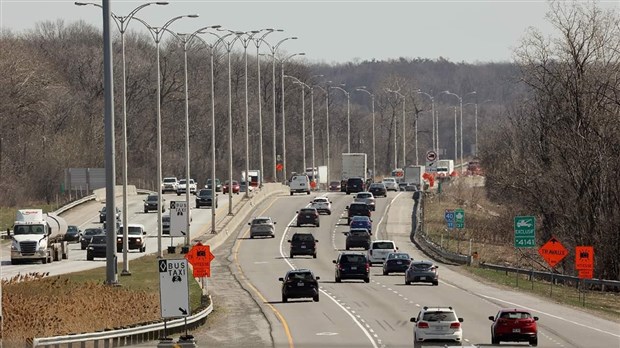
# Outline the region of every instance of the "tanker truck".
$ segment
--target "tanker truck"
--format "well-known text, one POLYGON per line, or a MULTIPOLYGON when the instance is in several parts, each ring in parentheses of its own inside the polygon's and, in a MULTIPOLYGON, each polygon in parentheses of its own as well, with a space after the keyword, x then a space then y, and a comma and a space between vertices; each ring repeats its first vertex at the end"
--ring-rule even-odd
POLYGON ((45 213, 40 209, 26 209, 17 211, 13 229, 12 243, 11 248, 11 264, 17 264, 27 261, 36 261, 40 260, 43 264, 68 258, 69 250, 68 243, 62 239, 67 230, 67 224, 64 219, 52 213, 45 213))

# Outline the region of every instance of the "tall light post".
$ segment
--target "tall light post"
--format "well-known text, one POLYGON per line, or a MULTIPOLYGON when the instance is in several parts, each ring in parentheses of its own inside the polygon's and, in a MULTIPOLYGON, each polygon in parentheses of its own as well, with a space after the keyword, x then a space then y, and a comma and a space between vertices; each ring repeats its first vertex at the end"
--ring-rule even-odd
POLYGON ((374 94, 369 91, 368 91, 366 86, 361 86, 355 89, 357 91, 363 92, 367 94, 371 97, 372 122, 372 152, 373 162, 372 160, 373 180, 376 175, 376 159, 375 144, 376 146, 375 137, 375 98, 374 94))
POLYGON ((396 94, 401 97, 402 97, 403 101, 402 102, 402 109, 403 107, 402 114, 402 129, 403 129, 402 133, 403 147, 402 145, 403 153, 402 157, 403 161, 402 164, 402 168, 406 168, 406 114, 406 99, 405 95, 404 95, 397 90, 392 90, 386 87, 386 91, 392 93, 396 94))
MULTIPOLYGON (((349 153, 351 152, 350 135, 350 93, 344 89, 340 87, 336 86, 330 86, 329 88, 337 89, 343 92, 345 95, 347 99, 347 152, 349 153)), ((345 86, 345 84, 341 84, 341 86, 345 86)))
POLYGON ((475 154, 473 155, 477 156, 478 154, 479 149, 478 146, 478 109, 479 105, 482 105, 489 102, 492 102, 492 100, 488 99, 490 100, 486 100, 481 103, 478 103, 476 100, 475 107, 475 154))
MULTIPOLYGON (((261 186, 265 176, 264 165, 263 140, 262 110, 261 87, 260 51, 260 47, 263 42, 267 43, 265 40, 266 36, 274 32, 282 32, 282 29, 265 29, 267 32, 260 37, 253 40, 257 50, 256 52, 257 68, 257 82, 258 104, 259 130, 259 148, 260 164, 261 186)), ((274 181, 276 181, 275 154, 275 146, 274 148, 274 166, 273 170, 274 176, 274 181)), ((275 138, 275 131, 274 133, 274 140, 275 138)), ((275 98, 274 100, 274 106, 275 104, 275 98)), ((275 121, 275 115, 273 120, 275 121)), ((275 84, 274 87, 275 90, 275 84)))
POLYGON ((301 125, 302 131, 302 165, 304 172, 306 169, 306 150, 305 137, 306 139, 305 130, 305 88, 312 88, 297 78, 289 75, 284 75, 284 77, 294 80, 294 83, 300 85, 301 89, 302 114, 302 127, 301 125))
POLYGON ((326 87, 324 88, 319 85, 314 86, 324 91, 326 99, 326 153, 327 157, 326 160, 327 172, 327 176, 326 180, 329 186, 330 180, 330 173, 331 169, 330 164, 330 134, 329 103, 329 93, 330 85, 331 81, 328 81, 326 87))
MULTIPOLYGON (((457 97, 459 101, 460 113, 460 156, 461 168, 461 172, 464 172, 465 168, 464 169, 463 148, 463 139, 462 128, 463 106, 463 98, 458 95, 447 90, 443 92, 441 93, 443 93, 457 97)), ((464 97, 471 94, 476 94, 476 90, 468 93, 467 92, 464 96, 464 97)), ((455 152, 455 158, 457 155, 455 150, 455 152)), ((456 138, 455 136, 455 140, 456 142, 456 138)), ((455 131, 456 133, 456 128, 455 131)))
POLYGON ((276 59, 275 55, 279 46, 283 43, 288 40, 294 40, 299 39, 295 36, 291 37, 288 37, 281 40, 274 45, 270 45, 267 41, 260 40, 265 43, 271 53, 272 61, 272 106, 273 118, 272 141, 272 151, 273 155, 272 162, 273 177, 275 182, 277 182, 277 157, 276 134, 277 133, 276 126, 277 122, 276 99, 276 59))
MULTIPOLYGON (((174 22, 182 18, 197 18, 198 14, 192 14, 188 15, 183 15, 172 18, 161 27, 153 27, 144 21, 136 17, 133 17, 144 25, 152 36, 156 44, 157 78, 157 189, 159 190, 158 199, 158 220, 157 224, 158 228, 158 254, 159 258, 163 258, 162 241, 162 213, 161 209, 162 205, 161 188, 162 175, 161 142, 161 78, 160 55, 160 45, 161 39, 167 28, 174 22)), ((189 182, 186 182, 187 188, 189 191, 189 182)))
MULTIPOLYGON (((311 84, 309 87, 311 95, 311 159, 313 176, 313 180, 317 185, 320 184, 316 182, 316 178, 318 174, 318 170, 315 171, 316 166, 315 165, 315 142, 314 119, 314 87, 316 86, 311 84)), ((323 77, 323 75, 314 75, 310 78, 323 77)), ((317 187, 315 184, 315 188, 317 187)))
MULTIPOLYGON (((432 147, 434 147, 435 152, 438 156, 438 147, 437 145, 435 136, 436 132, 436 127, 438 127, 439 126, 435 124, 435 112, 434 101, 434 97, 427 93, 418 90, 417 93, 425 96, 429 98, 431 102, 431 106, 432 130, 432 147)), ((437 134, 438 136, 438 132, 437 130, 437 134)))
POLYGON ((281 64, 281 98, 282 100, 281 105, 282 111, 281 109, 282 123, 282 137, 283 155, 282 160, 283 158, 283 178, 286 183, 287 178, 286 145, 286 138, 285 105, 284 80, 284 63, 288 60, 295 56, 306 55, 302 52, 300 53, 295 53, 285 57, 284 59, 280 60, 281 64))
MULTIPOLYGON (((111 17, 117 26, 121 35, 122 76, 123 115, 122 120, 122 135, 123 151, 122 174, 123 196, 123 203, 122 222, 123 226, 128 226, 128 220, 127 185, 128 181, 127 174, 127 148, 127 114, 126 91, 126 71, 125 48, 125 33, 129 24, 138 11, 150 5, 167 5, 169 2, 150 2, 141 5, 135 8, 126 16, 119 16, 111 12, 111 17)), ((128 232, 127 228, 123 228, 123 269, 120 276, 130 275, 128 259, 127 255, 128 249, 128 232)), ((78 6, 83 6, 90 5, 102 8, 100 4, 87 2, 75 2, 74 4, 78 6)))

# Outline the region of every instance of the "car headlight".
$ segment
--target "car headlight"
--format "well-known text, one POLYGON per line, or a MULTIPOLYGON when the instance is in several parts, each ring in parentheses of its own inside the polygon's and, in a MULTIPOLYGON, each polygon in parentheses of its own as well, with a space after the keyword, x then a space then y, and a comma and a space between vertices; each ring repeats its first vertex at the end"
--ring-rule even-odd
POLYGON ((90 246, 86 249, 90 250, 94 250, 94 247, 90 246))
POLYGON ((14 251, 18 251, 19 249, 17 241, 13 240, 11 246, 11 250, 14 251))

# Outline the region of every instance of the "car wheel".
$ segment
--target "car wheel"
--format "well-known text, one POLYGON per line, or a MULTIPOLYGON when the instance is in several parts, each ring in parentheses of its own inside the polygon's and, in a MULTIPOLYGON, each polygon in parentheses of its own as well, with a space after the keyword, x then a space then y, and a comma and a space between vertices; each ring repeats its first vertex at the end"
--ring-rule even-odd
POLYGON ((87 261, 93 261, 94 259, 95 258, 91 255, 87 255, 87 261))
POLYGON ((347 250, 350 250, 350 247, 348 245, 344 248, 347 250))
POLYGON ((369 283, 370 281, 369 277, 366 277, 364 280, 365 283, 369 283))
POLYGON ((317 295, 313 297, 313 301, 315 302, 319 302, 319 295, 317 295))
POLYGON ((383 275, 385 276, 390 275, 388 274, 390 273, 385 270, 383 270, 383 275))
POLYGON ((500 340, 496 338, 492 335, 491 342, 494 345, 498 345, 500 342, 500 340))
POLYGON ((315 252, 313 255, 314 260, 315 259, 317 258, 317 254, 315 252))
POLYGON ((86 250, 86 246, 82 245, 81 246, 81 250, 86 250))
POLYGON ((293 259, 294 258, 294 254, 292 253, 290 253, 289 256, 289 258, 293 259))
POLYGON ((121 253, 122 252, 122 248, 117 248, 117 253, 121 253))
POLYGON ((180 196, 180 194, 181 193, 177 192, 177 196, 180 196))
POLYGON ((282 295, 282 301, 283 303, 287 303, 288 299, 285 295, 282 295))
POLYGON ((434 281, 433 284, 434 286, 438 286, 438 281, 434 281))
POLYGON ((529 341, 529 343, 530 345, 536 347, 537 345, 537 337, 534 338, 529 341))
POLYGON ((301 227, 301 224, 299 222, 295 225, 298 227, 301 227))
POLYGON ((255 237, 252 235, 250 235, 250 239, 253 239, 255 237))
POLYGON ((335 280, 336 283, 341 283, 341 278, 340 277, 336 277, 335 280))
POLYGON ((318 223, 314 226, 319 227, 320 227, 320 224, 318 223))
POLYGON ((144 213, 148 213, 149 212, 148 209, 144 209, 144 213))
POLYGON ((141 252, 144 253, 146 250, 146 246, 144 246, 141 248, 141 252))
POLYGON ((405 285, 409 285, 412 283, 408 280, 405 280, 405 285))
POLYGON ((310 195, 310 191, 305 192, 308 194, 306 195, 310 195))

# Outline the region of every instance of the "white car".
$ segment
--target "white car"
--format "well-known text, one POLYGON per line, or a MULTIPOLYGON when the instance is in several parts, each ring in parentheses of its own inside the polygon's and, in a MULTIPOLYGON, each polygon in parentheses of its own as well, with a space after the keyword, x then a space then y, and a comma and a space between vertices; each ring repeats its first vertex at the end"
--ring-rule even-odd
POLYGON ((175 177, 165 177, 164 179, 163 177, 162 185, 161 189, 162 193, 166 193, 167 191, 171 191, 176 192, 178 184, 178 179, 175 177))
POLYGON ((271 217, 255 217, 252 221, 247 224, 251 226, 250 229, 250 238, 252 239, 257 236, 264 236, 274 238, 275 236, 275 226, 276 222, 271 219, 271 217))
POLYGON ((311 206, 316 209, 319 213, 320 214, 325 213, 323 214, 331 215, 332 208, 331 204, 332 202, 326 197, 317 197, 312 201, 311 202, 311 206))
POLYGON ((394 241, 390 240, 374 240, 371 244, 368 250, 368 259, 370 264, 379 263, 383 264, 389 254, 393 252, 397 252, 398 248, 396 246, 394 241))
MULTIPOLYGON (((179 197, 182 193, 186 193, 186 179, 180 179, 178 183, 176 191, 176 192, 179 197)), ((197 189, 197 185, 194 179, 190 179, 189 187, 190 189, 190 193, 196 194, 197 189)))
POLYGON ((386 187, 386 190, 389 191, 398 191, 399 189, 398 184, 395 178, 388 177, 383 179, 382 182, 386 187))
POLYGON ((370 207, 371 211, 375 211, 375 199, 374 195, 370 192, 361 192, 357 193, 354 199, 354 202, 358 202, 365 203, 370 207))
POLYGON ((452 307, 429 307, 425 306, 418 314, 418 316, 410 319, 410 321, 416 323, 413 330, 414 340, 414 344, 431 340, 452 340, 456 342, 462 342, 462 325, 463 319, 458 317, 452 307))

